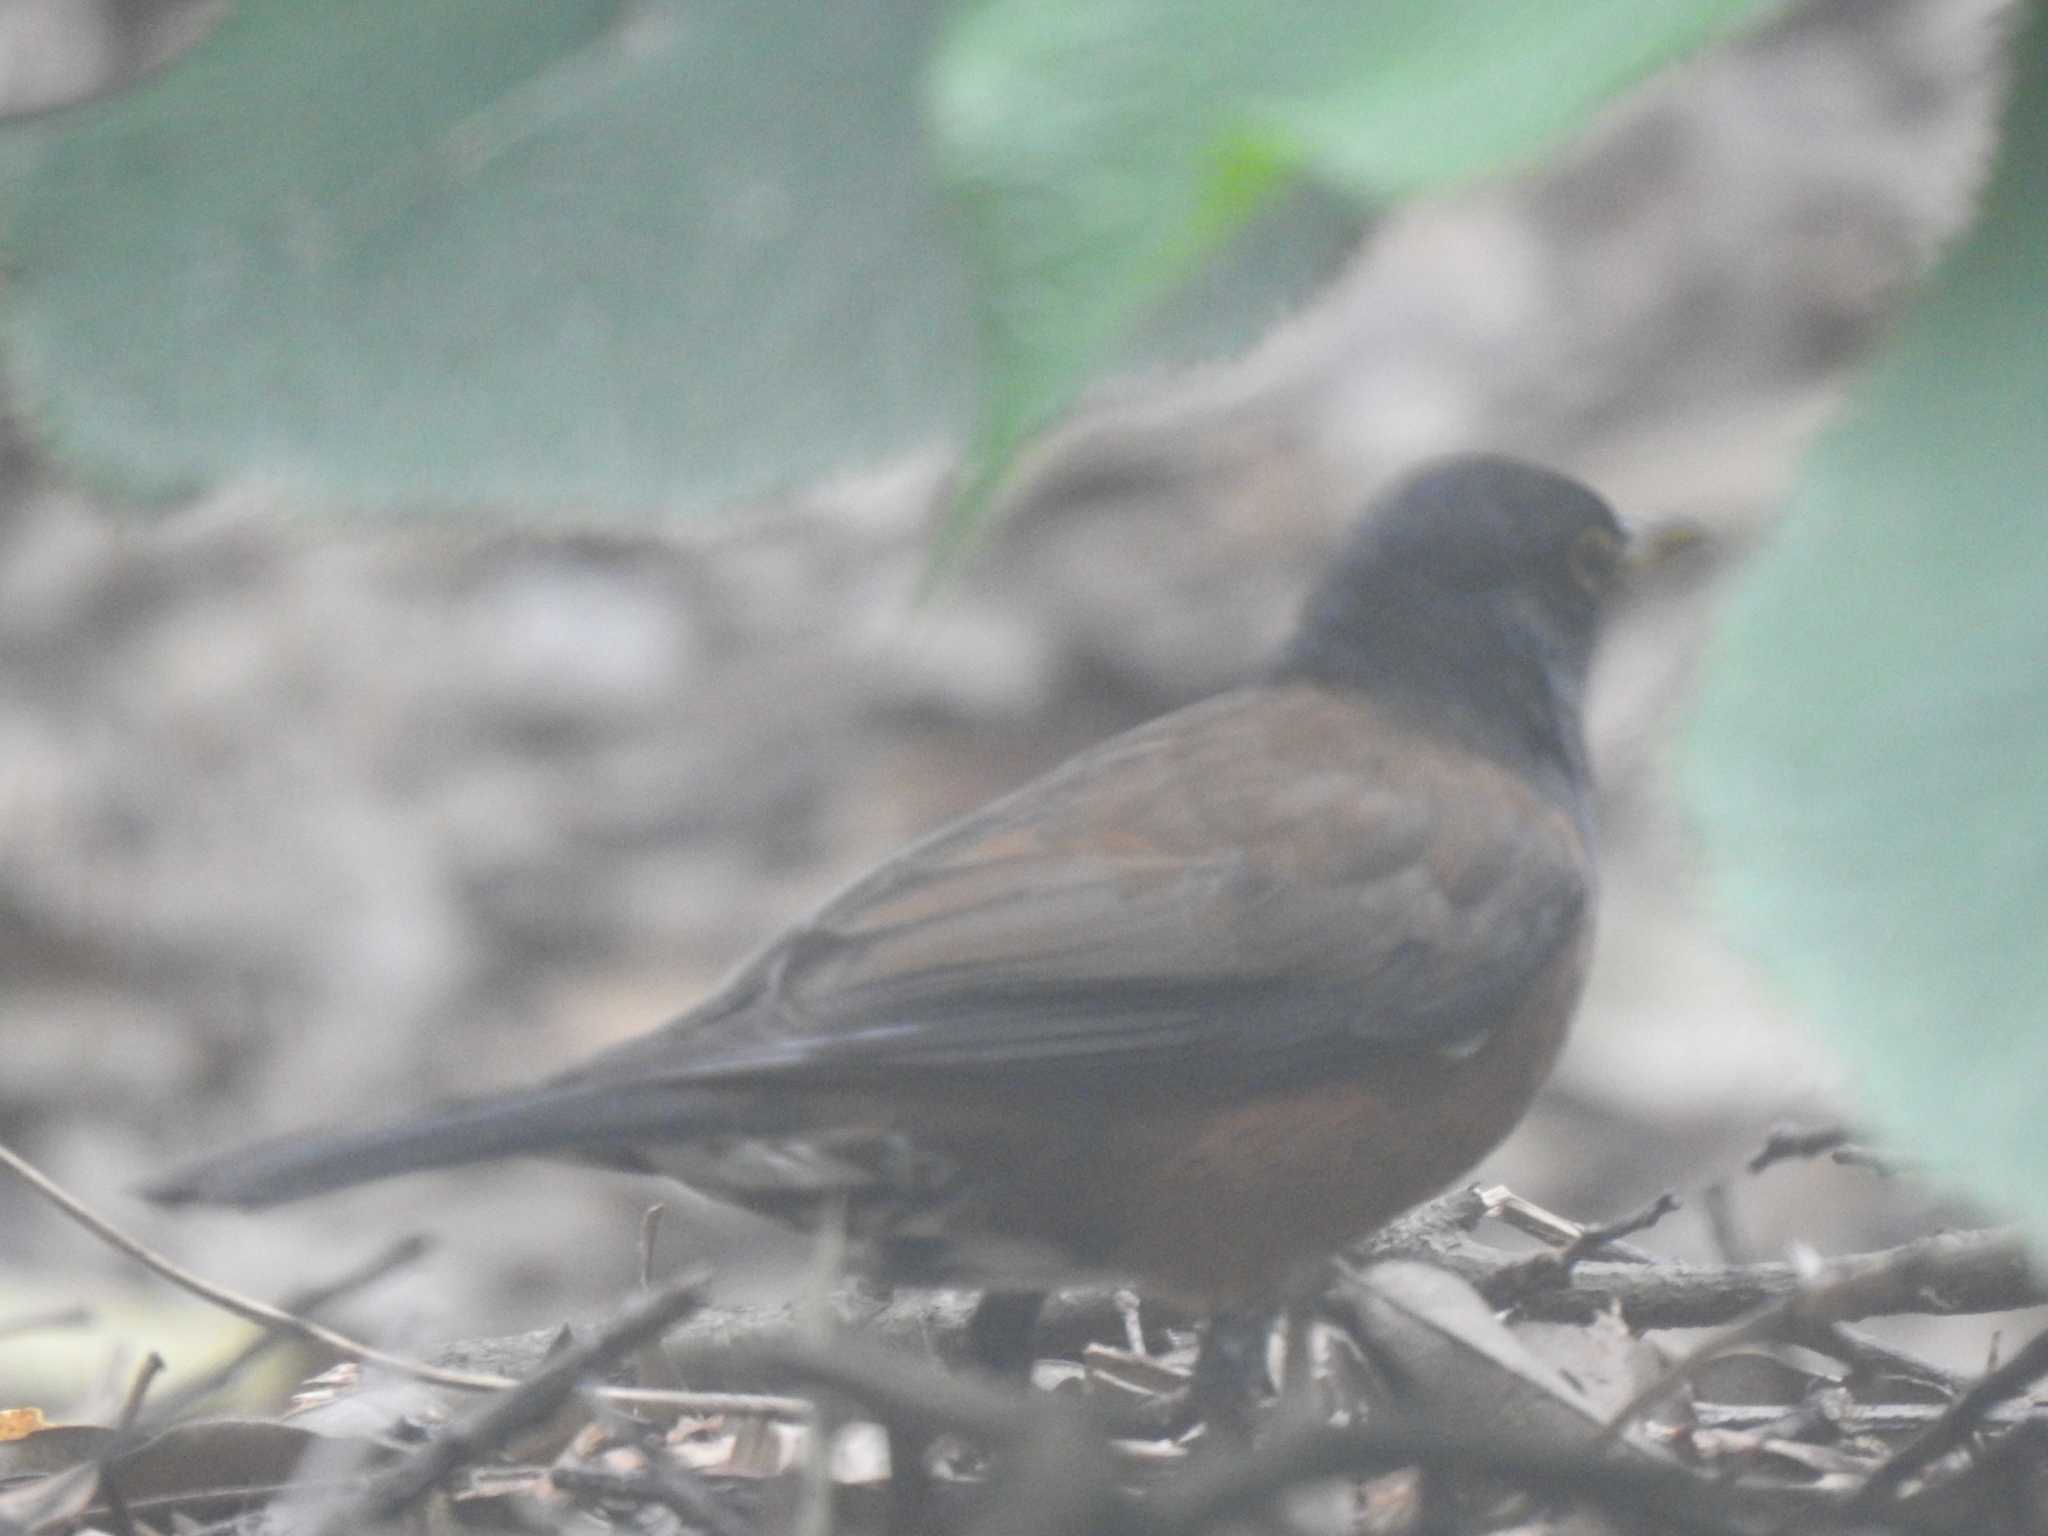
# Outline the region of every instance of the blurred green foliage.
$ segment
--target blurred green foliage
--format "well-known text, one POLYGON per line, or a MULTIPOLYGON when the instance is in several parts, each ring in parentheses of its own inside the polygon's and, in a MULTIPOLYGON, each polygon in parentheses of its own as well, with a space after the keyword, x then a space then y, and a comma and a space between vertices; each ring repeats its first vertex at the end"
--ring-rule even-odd
POLYGON ((1779 534, 1748 573, 1712 653, 1686 767, 1728 915, 1745 941, 1858 1067, 1868 1102, 1901 1141, 2048 1230, 2048 1144, 2040 1114, 2048 1072, 2048 343, 2048 32, 2037 7, 2019 48, 2001 148, 1978 223, 1943 264, 1840 422, 1812 453, 1779 534))
POLYGON ((1659 60, 1765 8, 1762 0, 1321 0, 1274 9, 1246 0, 1006 0, 945 10, 919 0, 553 0, 540 8, 480 0, 244 0, 198 49, 132 92, 0 133, 0 246, 9 276, 0 319, 17 408, 81 470, 148 496, 252 474, 294 489, 299 503, 405 513, 453 505, 519 515, 702 509, 922 445, 973 437, 988 472, 1105 369, 1242 347, 1335 269, 1374 201, 1522 159, 1659 60))

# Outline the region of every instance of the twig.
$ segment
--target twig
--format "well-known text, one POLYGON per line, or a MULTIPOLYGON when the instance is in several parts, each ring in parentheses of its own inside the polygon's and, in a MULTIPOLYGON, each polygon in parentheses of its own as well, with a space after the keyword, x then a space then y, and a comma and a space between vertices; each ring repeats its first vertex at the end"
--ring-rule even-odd
MULTIPOLYGON (((38 1193, 93 1234, 179 1288, 273 1333, 313 1342, 342 1357, 424 1383, 467 1392, 503 1392, 521 1385, 521 1379, 494 1373, 455 1371, 387 1352, 305 1318, 291 1310, 270 1305, 200 1277, 134 1239, 91 1210, 10 1149, 0 1143, 0 1165, 11 1169, 38 1193)), ((657 1389, 606 1386, 594 1394, 616 1405, 658 1407, 697 1413, 745 1413, 802 1418, 809 1405, 795 1399, 757 1394, 679 1392, 657 1389)), ((367 1266, 378 1273, 413 1256, 417 1239, 407 1239, 367 1266)), ((335 1286, 351 1288, 346 1277, 335 1286)))
MULTIPOLYGON (((1800 1294, 1810 1283, 1795 1265, 1781 1262, 1712 1266, 1665 1264, 1647 1266, 1597 1261, 1581 1263, 1571 1274, 1569 1285, 1521 1296, 1507 1295, 1526 1258, 1468 1244, 1416 1255, 1463 1276, 1498 1306, 1516 1303, 1523 1316, 1540 1321, 1580 1321, 1616 1306, 1632 1329, 1693 1328, 1724 1325, 1759 1308, 1800 1294)), ((2008 1310, 2043 1304, 2048 1294, 2030 1271, 2024 1242, 2010 1229, 1990 1229, 1921 1238, 1893 1248, 1825 1260, 1817 1281, 1829 1291, 1832 1319, 1845 1320, 1902 1313, 1949 1315, 2008 1310)))
MULTIPOLYGON (((279 1310, 302 1318, 369 1286, 397 1270, 417 1261, 431 1246, 424 1237, 413 1235, 399 1239, 380 1253, 334 1279, 296 1292, 285 1300, 279 1310)), ((173 1420, 198 1403, 224 1389, 292 1334, 267 1327, 258 1337, 204 1377, 184 1387, 167 1399, 151 1417, 157 1424, 173 1420)))
POLYGON ((415 1379, 460 1390, 497 1391, 514 1384, 507 1378, 449 1371, 382 1351, 327 1328, 207 1280, 187 1270, 114 1226, 68 1193, 4 1144, 0 1144, 0 1161, 39 1194, 99 1238, 178 1287, 244 1320, 317 1343, 341 1355, 415 1379))
POLYGON ((1751 1174, 1760 1173, 1777 1162, 1821 1156, 1851 1141, 1851 1132, 1841 1124, 1813 1127, 1777 1126, 1769 1132, 1761 1149, 1749 1159, 1747 1166, 1751 1174))
POLYGON ((116 1536, 136 1536, 137 1527, 111 1467, 117 1448, 136 1425, 150 1386, 166 1366, 160 1353, 151 1350, 143 1359, 134 1376, 115 1419, 116 1436, 97 1458, 99 1493, 116 1536))
POLYGON ((1622 1239, 1654 1227, 1666 1216, 1681 1208, 1681 1201, 1671 1192, 1663 1192, 1638 1210, 1608 1222, 1585 1226, 1558 1256, 1567 1270, 1595 1252, 1604 1250, 1622 1239))
POLYGON ((1927 1384, 1954 1396, 1964 1390, 1965 1381, 1947 1368, 1893 1346, 1862 1330, 1840 1322, 1810 1322, 1789 1319, 1785 1337, 1794 1342, 1840 1360, 1853 1370, 1868 1375, 1887 1375, 1927 1384))
POLYGON ((115 1480, 103 1465, 100 1474, 99 1496, 115 1536, 138 1536, 135 1520, 115 1480))
MULTIPOLYGON (((1606 1423, 1606 1437, 1613 1438, 1649 1407, 1692 1378, 1708 1362, 1742 1346, 1763 1340, 1786 1328, 1840 1321, 1879 1313, 1928 1310, 1937 1286, 1957 1282, 1956 1255, 1992 1256, 2001 1272, 2016 1268, 2020 1280, 2032 1287, 2025 1249, 2013 1233, 1954 1234, 1920 1240, 1876 1253, 1820 1262, 1792 1288, 1692 1350, 1657 1379, 1644 1386, 1606 1423)), ((2047 1354, 2034 1373, 2048 1370, 2047 1354)))
POLYGON ((1726 1180, 1714 1180, 1703 1189, 1700 1196, 1700 1207, 1704 1216, 1715 1257, 1725 1264, 1751 1261, 1755 1255, 1743 1236, 1736 1218, 1730 1186, 1726 1180))
MULTIPOLYGON (((135 1498, 126 1505, 132 1515, 146 1515, 158 1512, 182 1512, 201 1507, 227 1505, 246 1507, 264 1499, 281 1496, 347 1492, 362 1487, 361 1477, 322 1479, 300 1479, 180 1490, 135 1498)), ((76 1530, 80 1521, 94 1521, 110 1512, 105 1504, 95 1504, 57 1521, 32 1526, 37 1533, 76 1530)))
POLYGON ((143 1359, 133 1378, 115 1421, 115 1428, 126 1430, 137 1422, 150 1386, 165 1368, 164 1358, 157 1351, 150 1351, 143 1359))
POLYGON ((321 1536, 344 1536, 389 1518, 414 1503, 459 1466, 489 1452, 519 1430, 549 1416, 579 1385, 584 1377, 642 1346, 700 1305, 709 1271, 697 1268, 636 1299, 616 1320, 586 1342, 564 1350, 534 1375, 504 1392, 461 1423, 451 1425, 425 1447, 374 1480, 365 1494, 321 1523, 321 1536))
POLYGON ((1901 1172, 1901 1164, 1896 1158, 1876 1151, 1864 1145, 1849 1143, 1835 1148, 1830 1155, 1830 1160, 1839 1166, 1861 1168, 1874 1173, 1883 1178, 1893 1178, 1901 1172))
POLYGON ((2037 1417, 2024 1420, 1981 1452, 1967 1476, 1974 1485, 1984 1487, 1988 1499, 2009 1510, 2033 1509, 2038 1513, 2038 1485, 2044 1450, 2048 1450, 2048 1423, 2037 1417))
POLYGON ((38 1313, 29 1313, 0 1321, 0 1340, 43 1331, 87 1327, 96 1319, 91 1308, 81 1305, 74 1305, 38 1313))
POLYGON ((660 1227, 667 1209, 664 1203, 653 1203, 643 1211, 639 1229, 639 1284, 642 1289, 652 1287, 655 1269, 657 1241, 660 1227))
POLYGON ((809 1420, 814 1406, 805 1398, 779 1394, 601 1386, 592 1389, 592 1395, 615 1407, 671 1410, 679 1415, 700 1417, 729 1416, 809 1420))
MULTIPOLYGON (((1476 1242, 1468 1226, 1487 1213, 1488 1191, 1460 1191, 1422 1208, 1351 1250, 1349 1263, 1362 1264, 1389 1258, 1415 1259, 1452 1271, 1479 1289, 1497 1307, 1514 1306, 1532 1321, 1575 1322, 1617 1308, 1634 1330, 1711 1327, 1729 1323, 1809 1285, 1805 1271, 1783 1262, 1725 1265, 1615 1262, 1605 1257, 1580 1263, 1566 1284, 1516 1297, 1527 1257, 1476 1242)), ((2048 1302, 2048 1291, 2030 1271, 2025 1244, 2011 1228, 1944 1233, 1887 1249, 1829 1259, 1821 1265, 1820 1279, 1835 1288, 1836 1318, 1843 1320, 1905 1312, 1944 1315, 2010 1310, 2048 1302)), ((1625 1243, 1613 1248, 1634 1257, 1625 1243)))
MULTIPOLYGON (((1914 1403, 1884 1403, 1862 1404, 1852 1402, 1831 1408, 1830 1418, 1844 1434, 1852 1436, 1886 1436, 1917 1433, 1925 1429, 1948 1410, 1946 1404, 1914 1403)), ((1652 1434, 1686 1435, 1693 1428, 1756 1431, 1768 1427, 1786 1414, 1783 1404, 1730 1404, 1699 1400, 1688 1406, 1689 1427, 1654 1428, 1652 1434)), ((2039 1423, 2048 1428, 2048 1407, 2009 1404, 1988 1414, 1985 1423, 2009 1428, 2024 1423, 2039 1423)))
POLYGON ((1498 1308, 1516 1308, 1529 1294, 1555 1290, 1568 1284, 1573 1270, 1594 1253, 1627 1247, 1630 1261, 1652 1262, 1650 1257, 1620 1240, 1652 1226, 1680 1205, 1676 1197, 1666 1191, 1637 1211, 1607 1223, 1585 1225, 1557 1216, 1512 1196, 1513 1204, 1502 1202, 1494 1212, 1520 1230, 1560 1244, 1556 1251, 1539 1251, 1517 1257, 1513 1265, 1494 1276, 1487 1288, 1489 1300, 1498 1308))
POLYGON ((655 1504, 671 1511, 687 1525, 720 1536, 758 1536, 738 1518, 695 1475, 684 1469, 651 1459, 642 1469, 626 1472, 587 1466, 558 1466, 549 1470, 549 1480, 562 1491, 655 1504))
POLYGON ((1599 1248, 1604 1258, 1633 1263, 1655 1263, 1657 1257, 1621 1240, 1648 1227, 1679 1206, 1676 1197, 1665 1193, 1636 1213, 1594 1228, 1558 1214, 1517 1194, 1505 1186, 1496 1185, 1476 1189, 1473 1193, 1482 1204, 1486 1215, 1560 1250, 1577 1249, 1566 1268, 1587 1256, 1592 1248, 1599 1248))
POLYGON ((1875 1470, 1849 1502, 1848 1509, 1857 1514, 1870 1514, 1907 1478, 1963 1445, 1980 1426, 1987 1414, 2005 1400, 2021 1394, 2048 1371, 2048 1330, 2042 1331, 1998 1367, 1972 1384, 1923 1432, 1892 1455, 1875 1470))
POLYGON ((1190 1468, 1180 1479, 1154 1491, 1141 1508, 1127 1509, 1125 1518, 1138 1536, 1184 1536, 1259 1508, 1267 1499, 1301 1482, 1329 1476, 1376 1474, 1409 1465, 1454 1475, 1489 1474, 1549 1495, 1580 1500, 1614 1511, 1653 1516, 1659 1529, 1683 1530, 1699 1536, 1730 1536, 1742 1528, 1731 1518, 1713 1512, 1723 1495, 1711 1482, 1674 1463, 1534 1444, 1520 1446, 1494 1438, 1476 1439, 1434 1427, 1349 1429, 1316 1424, 1285 1429, 1245 1456, 1190 1468))

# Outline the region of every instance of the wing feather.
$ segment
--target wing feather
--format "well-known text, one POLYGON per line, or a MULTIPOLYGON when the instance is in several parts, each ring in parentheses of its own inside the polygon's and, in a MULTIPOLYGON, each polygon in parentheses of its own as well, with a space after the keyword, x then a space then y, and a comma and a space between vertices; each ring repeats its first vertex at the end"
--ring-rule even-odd
POLYGON ((913 847, 850 888, 744 970, 720 999, 629 1050, 635 1063, 682 1082, 996 1072, 1085 1061, 1166 1071, 1265 1062, 1286 1071, 1398 1046, 1464 1051, 1500 1022, 1573 938, 1591 890, 1579 808, 1554 805, 1516 776, 1442 743, 1417 739, 1365 706, 1304 685, 1288 691, 1228 694, 1129 734, 913 847))

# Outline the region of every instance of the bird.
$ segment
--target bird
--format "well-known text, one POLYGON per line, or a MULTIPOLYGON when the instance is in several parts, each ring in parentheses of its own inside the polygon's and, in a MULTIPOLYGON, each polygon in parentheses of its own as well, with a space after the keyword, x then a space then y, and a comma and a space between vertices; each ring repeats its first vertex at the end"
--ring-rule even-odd
POLYGON ((898 1281, 984 1283, 1009 1296, 1078 1276, 1112 1275, 1200 1311, 1261 1305, 1300 1271, 1436 1193, 1475 1165, 1518 1123, 1563 1046, 1589 964, 1598 881, 1583 698, 1602 618, 1628 564, 1629 535, 1605 499, 1565 474, 1505 456, 1471 452, 1422 463, 1371 500, 1313 585, 1290 637, 1261 676, 1118 735, 894 853, 739 965, 709 997, 666 1024, 534 1085, 452 1102, 402 1120, 277 1137, 170 1172, 145 1193, 159 1202, 261 1207, 414 1171, 536 1153, 673 1176, 710 1196, 800 1226, 831 1218, 874 1272, 898 1281))

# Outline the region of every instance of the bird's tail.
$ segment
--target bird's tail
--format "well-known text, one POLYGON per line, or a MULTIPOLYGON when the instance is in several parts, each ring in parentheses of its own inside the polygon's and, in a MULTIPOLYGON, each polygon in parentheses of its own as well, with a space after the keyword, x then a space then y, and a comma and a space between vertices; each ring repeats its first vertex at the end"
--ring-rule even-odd
POLYGON ((339 1129, 284 1136, 248 1145, 190 1165, 142 1189, 146 1197, 160 1204, 212 1204, 259 1208, 401 1174, 523 1154, 570 1155, 628 1162, 635 1141, 675 1141, 724 1129, 734 1106, 724 1095, 655 1084, 582 1080, 453 1102, 404 1122, 361 1129, 339 1129))

